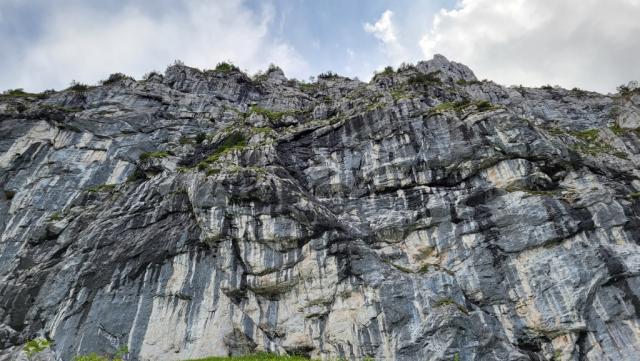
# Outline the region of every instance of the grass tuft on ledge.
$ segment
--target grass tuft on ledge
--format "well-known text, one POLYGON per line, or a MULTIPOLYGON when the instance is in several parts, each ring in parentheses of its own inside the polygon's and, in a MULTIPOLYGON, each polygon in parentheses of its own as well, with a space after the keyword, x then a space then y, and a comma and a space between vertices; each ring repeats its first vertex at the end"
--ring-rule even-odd
POLYGON ((144 161, 155 158, 165 158, 169 156, 169 153, 165 151, 154 151, 152 152, 146 152, 141 154, 139 159, 140 161, 144 161))
POLYGON ((237 66, 230 62, 219 62, 214 70, 214 71, 222 73, 227 73, 235 71, 240 71, 240 70, 237 66))

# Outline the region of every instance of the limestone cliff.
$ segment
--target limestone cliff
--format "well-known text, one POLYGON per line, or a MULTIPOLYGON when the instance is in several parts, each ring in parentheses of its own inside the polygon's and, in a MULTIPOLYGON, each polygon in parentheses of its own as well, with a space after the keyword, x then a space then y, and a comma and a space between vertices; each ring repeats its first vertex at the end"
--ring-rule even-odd
POLYGON ((302 354, 321 359, 446 360, 630 360, 640 356, 640 92, 633 90, 610 96, 575 89, 508 87, 477 79, 469 68, 438 55, 431 60, 378 74, 369 84, 327 73, 311 84, 287 79, 277 67, 252 78, 228 64, 206 72, 179 64, 139 81, 117 74, 101 85, 35 95, 13 91, 0 98, 0 360, 15 360, 24 341, 41 335, 56 342, 47 357, 64 361, 88 352, 110 353, 127 344, 131 360, 180 360, 197 357, 265 351, 302 354))

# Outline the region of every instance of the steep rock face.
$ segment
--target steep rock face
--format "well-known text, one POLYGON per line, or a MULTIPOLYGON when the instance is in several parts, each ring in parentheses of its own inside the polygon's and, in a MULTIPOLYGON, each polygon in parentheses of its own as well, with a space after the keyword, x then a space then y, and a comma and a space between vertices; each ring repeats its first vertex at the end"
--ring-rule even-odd
POLYGON ((434 59, 377 76, 368 84, 330 74, 309 85, 287 80, 277 67, 252 79, 237 70, 202 71, 177 64, 141 82, 121 77, 105 85, 36 96, 3 96, 0 100, 0 351, 0 359, 14 360, 26 340, 40 335, 56 342, 48 357, 65 360, 90 352, 108 354, 127 344, 131 360, 171 360, 262 351, 303 354, 316 358, 403 360, 578 360, 635 359, 640 351, 639 147, 640 96, 637 91, 613 96, 556 88, 508 88, 477 79, 468 68, 437 55, 434 59))

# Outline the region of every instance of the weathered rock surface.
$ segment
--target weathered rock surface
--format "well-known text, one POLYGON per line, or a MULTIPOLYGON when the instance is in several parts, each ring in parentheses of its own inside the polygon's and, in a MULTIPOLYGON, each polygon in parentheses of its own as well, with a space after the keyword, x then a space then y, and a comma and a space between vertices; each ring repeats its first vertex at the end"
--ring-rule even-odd
POLYGON ((0 350, 0 359, 14 360, 25 340, 40 336, 56 342, 48 357, 64 360, 89 352, 110 353, 127 344, 131 360, 171 360, 262 351, 303 354, 323 359, 447 360, 633 360, 640 354, 640 130, 640 92, 610 95, 555 88, 508 88, 476 79, 470 69, 438 55, 432 60, 376 76, 369 84, 329 74, 310 85, 287 80, 277 67, 253 79, 234 69, 202 71, 177 64, 142 81, 116 77, 106 85, 33 96, 0 97, 0 350))

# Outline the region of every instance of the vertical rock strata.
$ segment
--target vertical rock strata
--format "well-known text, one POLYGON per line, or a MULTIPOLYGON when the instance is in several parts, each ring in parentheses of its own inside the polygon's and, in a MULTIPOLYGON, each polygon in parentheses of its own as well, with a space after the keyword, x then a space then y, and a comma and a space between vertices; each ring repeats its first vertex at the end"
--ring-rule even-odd
POLYGON ((140 82, 122 76, 100 86, 37 95, 5 95, 0 98, 0 356, 13 361, 25 341, 40 335, 55 341, 54 354, 63 361, 88 352, 109 353, 126 344, 133 360, 173 360, 264 351, 326 359, 445 360, 633 360, 640 354, 640 171, 640 91, 607 96, 575 89, 504 87, 489 81, 478 81, 468 67, 437 56, 432 60, 377 75, 369 84, 327 73, 311 85, 290 80, 276 67, 252 79, 234 68, 202 71, 177 64, 140 82))

